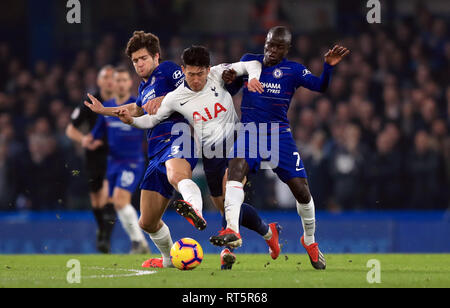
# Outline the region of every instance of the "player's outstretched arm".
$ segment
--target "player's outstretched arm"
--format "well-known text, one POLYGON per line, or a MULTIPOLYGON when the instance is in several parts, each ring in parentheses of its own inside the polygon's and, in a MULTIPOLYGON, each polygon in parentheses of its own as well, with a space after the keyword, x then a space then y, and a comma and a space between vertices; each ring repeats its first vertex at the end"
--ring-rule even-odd
POLYGON ((301 65, 301 73, 299 76, 298 85, 302 86, 310 90, 320 92, 322 93, 326 91, 328 87, 330 82, 331 76, 334 66, 341 62, 344 57, 349 54, 350 51, 347 48, 337 45, 330 50, 325 54, 325 59, 324 68, 323 72, 319 78, 311 74, 311 72, 301 65))
POLYGON ((102 103, 95 97, 92 95, 88 93, 87 95, 89 98, 91 102, 85 101, 84 100, 84 105, 90 109, 92 111, 98 114, 109 116, 113 116, 113 113, 114 109, 118 109, 119 108, 108 107, 104 107, 102 103))
POLYGON ((157 123, 155 123, 155 116, 153 115, 149 115, 147 114, 139 117, 135 117, 131 116, 129 110, 124 108, 119 110, 115 112, 115 116, 116 116, 124 123, 140 129, 149 129, 154 127, 157 123))
POLYGON ((166 99, 167 95, 161 103, 161 107, 158 110, 155 115, 142 115, 137 117, 133 117, 128 109, 124 108, 117 110, 114 115, 118 117, 123 123, 142 129, 148 129, 152 128, 166 119, 170 117, 170 116, 174 111, 171 106, 169 99, 166 99))
POLYGON ((89 100, 90 98, 91 103, 90 103, 86 101, 84 103, 90 110, 98 114, 106 116, 117 116, 117 112, 122 109, 128 109, 131 115, 134 116, 140 116, 144 114, 144 113, 143 109, 138 106, 135 103, 131 104, 127 104, 126 106, 116 107, 104 107, 102 103, 96 98, 92 95, 88 93, 89 100))

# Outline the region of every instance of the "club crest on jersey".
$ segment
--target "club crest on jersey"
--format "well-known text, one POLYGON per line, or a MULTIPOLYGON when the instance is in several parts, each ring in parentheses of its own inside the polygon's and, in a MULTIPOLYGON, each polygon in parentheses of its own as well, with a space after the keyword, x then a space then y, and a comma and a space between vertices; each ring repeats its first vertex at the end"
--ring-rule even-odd
POLYGON ((221 112, 226 112, 227 110, 226 108, 219 103, 216 103, 214 107, 214 118, 212 115, 209 109, 208 108, 204 108, 205 113, 207 117, 207 118, 198 112, 197 111, 193 113, 193 119, 194 123, 196 123, 200 121, 206 122, 210 120, 212 120, 218 117, 221 112))
POLYGON ((283 72, 282 70, 277 68, 277 70, 276 68, 273 72, 273 77, 277 79, 279 79, 283 77, 283 72))
POLYGON ((153 76, 150 84, 150 86, 153 86, 155 84, 156 80, 155 76, 154 78, 153 76))
POLYGON ((215 94, 216 97, 220 96, 219 95, 216 90, 216 87, 211 87, 211 89, 215 94))

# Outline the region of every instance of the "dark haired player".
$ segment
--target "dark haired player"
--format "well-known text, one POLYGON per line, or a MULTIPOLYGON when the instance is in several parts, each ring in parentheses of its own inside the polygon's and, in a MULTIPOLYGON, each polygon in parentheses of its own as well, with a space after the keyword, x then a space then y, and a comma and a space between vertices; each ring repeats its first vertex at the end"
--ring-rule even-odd
MULTIPOLYGON (((259 61, 262 65, 262 71, 260 81, 264 88, 264 93, 251 92, 245 87, 241 106, 242 114, 241 123, 266 123, 269 130, 272 123, 277 123, 279 127, 277 132, 279 137, 279 163, 273 170, 283 182, 287 184, 297 201, 297 207, 298 213, 301 218, 304 231, 301 241, 309 256, 314 269, 325 269, 326 262, 315 241, 315 206, 308 187, 307 176, 298 150, 290 129, 287 113, 292 98, 296 90, 301 86, 314 91, 323 92, 327 89, 331 76, 332 69, 350 52, 347 48, 336 46, 325 54, 324 70, 320 78, 313 76, 309 70, 299 63, 288 61, 286 57, 291 46, 292 35, 286 27, 273 27, 267 34, 263 55, 245 55, 241 61, 259 61)), ((249 151, 252 147, 245 144, 246 152, 244 156, 230 160, 225 204, 239 208, 244 200, 244 194, 242 182, 249 172, 254 172, 258 170, 263 160, 259 152, 256 158, 250 158, 249 151)), ((218 236, 213 236, 210 241, 216 245, 223 246, 240 238, 239 231, 236 227, 239 217, 234 216, 226 219, 232 222, 227 229, 220 232, 218 236)), ((261 136, 266 139, 267 144, 271 144, 271 137, 275 132, 269 131, 259 132, 257 136, 250 136, 238 140, 247 140, 251 143, 257 143, 261 136)), ((234 78, 235 72, 229 71, 225 73, 224 78, 234 78)))
MULTIPOLYGON (((182 57, 183 64, 182 68, 186 77, 184 84, 166 96, 159 109, 155 115, 145 115, 141 117, 131 117, 127 110, 123 110, 118 114, 123 122, 142 129, 151 128, 168 118, 174 113, 178 112, 189 121, 198 137, 202 146, 203 162, 204 169, 210 191, 214 202, 223 215, 229 208, 224 207, 224 189, 223 185, 228 162, 226 144, 233 145, 235 126, 239 121, 235 111, 232 98, 226 89, 222 77, 223 71, 229 68, 234 69, 240 75, 249 74, 249 89, 262 92, 262 87, 258 81, 261 70, 261 64, 257 61, 240 62, 229 65, 221 65, 210 67, 210 55, 208 50, 201 46, 192 46, 184 51, 182 57)), ((238 214, 240 219, 239 223, 263 236, 269 246, 272 258, 276 259, 280 252, 278 240, 279 226, 275 223, 268 225, 261 219, 253 207, 244 203, 238 214)), ((236 258, 230 249, 224 249, 221 254, 222 269, 231 269, 236 258)), ((240 243, 229 243, 230 248, 240 246, 240 243)))
MULTIPOLYGON (((113 203, 119 219, 131 242, 131 254, 142 254, 149 253, 149 248, 147 242, 143 233, 139 226, 137 212, 131 203, 132 197, 142 178, 145 168, 145 158, 142 143, 145 134, 142 130, 131 128, 121 122, 115 117, 111 117, 99 115, 95 126, 92 131, 92 143, 101 140, 106 136, 109 150, 108 158, 107 175, 109 197, 112 198, 113 203)), ((104 106, 111 107, 125 106, 135 102, 137 99, 131 96, 132 81, 130 72, 125 68, 117 68, 114 73, 115 87, 115 97, 108 101, 104 102, 104 106)))
MULTIPOLYGON (((201 215, 195 211, 187 203, 201 202, 201 192, 197 185, 191 180, 192 172, 196 165, 197 161, 192 149, 186 149, 190 154, 188 158, 180 155, 184 150, 172 145, 179 136, 171 134, 173 126, 179 123, 188 123, 180 114, 174 114, 153 128, 147 131, 149 165, 142 181, 140 206, 141 214, 139 225, 150 237, 162 254, 162 258, 150 259, 144 262, 143 267, 152 267, 156 268, 171 267, 170 250, 173 244, 169 228, 161 219, 176 188, 187 202, 181 201, 175 203, 177 210, 192 224, 199 229, 206 228, 206 222, 201 215)), ((144 108, 149 110, 158 105, 166 95, 176 89, 184 81, 184 75, 180 67, 171 61, 160 62, 161 56, 161 51, 158 37, 152 34, 137 30, 127 44, 126 53, 133 63, 136 72, 142 79, 139 89, 139 95, 136 102, 122 107, 104 107, 93 95, 88 95, 92 103, 85 102, 86 106, 96 113, 114 117, 119 110, 125 109, 133 116, 141 116, 145 114, 144 108)))
MULTIPOLYGON (((108 149, 104 139, 103 144, 99 145, 95 148, 89 148, 88 145, 87 133, 91 131, 95 124, 97 119, 97 114, 93 113, 83 104, 74 110, 71 117, 72 121, 68 126, 66 130, 66 134, 71 140, 80 144, 86 149, 85 154, 85 169, 87 173, 88 181, 89 194, 94 215, 98 226, 97 235, 97 250, 103 253, 110 253, 110 239, 116 219, 116 215, 113 204, 108 203, 107 188, 107 184, 105 179, 108 149)), ((102 68, 98 74, 97 83, 99 90, 98 97, 103 101, 109 101, 114 95, 114 82, 113 80, 114 68, 109 65, 102 68)))

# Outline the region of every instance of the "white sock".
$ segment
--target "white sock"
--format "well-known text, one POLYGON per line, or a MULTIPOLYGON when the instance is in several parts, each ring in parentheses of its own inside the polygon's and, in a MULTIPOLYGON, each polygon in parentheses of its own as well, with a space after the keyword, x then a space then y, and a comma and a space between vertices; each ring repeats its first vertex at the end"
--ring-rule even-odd
POLYGON ((123 227, 128 235, 132 241, 139 242, 144 242, 146 243, 144 235, 141 230, 138 223, 138 218, 137 213, 134 207, 130 203, 122 209, 117 211, 118 217, 123 227))
POLYGON ((186 179, 181 181, 178 184, 178 189, 179 193, 183 196, 183 200, 191 204, 198 212, 202 213, 202 206, 203 208, 201 191, 200 189, 195 182, 190 179, 186 179))
POLYGON ((269 230, 267 234, 262 237, 266 240, 270 240, 271 239, 273 234, 272 235, 272 230, 269 226, 269 230))
POLYGON ((315 208, 313 199, 311 197, 311 201, 307 204, 301 204, 297 202, 297 209, 298 213, 302 220, 302 222, 304 233, 304 241, 307 246, 311 245, 311 244, 315 243, 315 208))
POLYGON ((154 233, 149 233, 150 238, 159 250, 161 252, 163 260, 163 266, 166 267, 173 267, 170 256, 170 251, 173 245, 173 242, 171 237, 170 230, 166 224, 164 224, 162 228, 158 231, 154 233))
POLYGON ((224 203, 225 211, 225 215, 227 223, 227 227, 238 233, 239 233, 239 226, 240 214, 241 206, 244 201, 245 195, 242 182, 234 181, 229 181, 226 183, 225 204, 224 203))

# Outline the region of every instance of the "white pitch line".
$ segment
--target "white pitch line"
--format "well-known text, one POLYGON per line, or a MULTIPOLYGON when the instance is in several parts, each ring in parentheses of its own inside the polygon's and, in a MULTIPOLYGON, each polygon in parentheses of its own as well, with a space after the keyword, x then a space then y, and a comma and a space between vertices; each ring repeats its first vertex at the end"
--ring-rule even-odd
POLYGON ((117 269, 119 268, 110 269, 98 267, 91 267, 87 269, 91 269, 107 271, 124 271, 131 272, 133 273, 126 274, 106 275, 99 275, 83 276, 82 278, 86 279, 107 278, 129 277, 133 277, 149 275, 158 273, 157 272, 157 271, 134 270, 135 269, 117 269))

